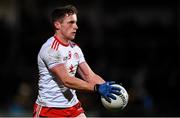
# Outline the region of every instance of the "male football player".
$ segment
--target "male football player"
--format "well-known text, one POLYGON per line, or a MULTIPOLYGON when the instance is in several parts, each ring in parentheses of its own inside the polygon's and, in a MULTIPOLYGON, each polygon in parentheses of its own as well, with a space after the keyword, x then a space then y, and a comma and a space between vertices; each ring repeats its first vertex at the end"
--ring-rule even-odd
POLYGON ((72 40, 76 39, 75 38, 76 32, 78 28, 77 23, 77 10, 75 6, 71 5, 67 5, 56 9, 52 12, 51 18, 52 20, 52 24, 54 28, 54 35, 47 40, 42 46, 39 52, 38 56, 39 80, 38 87, 39 87, 37 100, 34 106, 34 110, 33 115, 35 117, 86 117, 82 108, 80 102, 77 98, 75 90, 83 91, 92 92, 98 93, 99 95, 104 97, 107 101, 111 102, 111 98, 116 100, 116 98, 113 94, 120 95, 120 89, 115 87, 111 86, 115 82, 107 82, 99 76, 93 72, 89 65, 85 60, 84 56, 79 46, 75 44, 72 40), (82 78, 82 79, 75 77, 76 70, 82 78))

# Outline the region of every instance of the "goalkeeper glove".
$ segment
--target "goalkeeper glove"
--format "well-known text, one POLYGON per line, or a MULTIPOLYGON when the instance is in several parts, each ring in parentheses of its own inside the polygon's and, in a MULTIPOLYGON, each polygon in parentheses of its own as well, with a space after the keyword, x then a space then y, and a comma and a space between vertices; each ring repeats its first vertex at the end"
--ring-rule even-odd
POLYGON ((110 86, 113 84, 115 84, 115 82, 113 81, 109 82, 106 82, 102 84, 96 84, 94 87, 94 91, 98 93, 103 97, 110 103, 111 103, 111 99, 110 98, 114 99, 115 101, 116 99, 116 97, 112 94, 120 95, 121 94, 120 90, 122 90, 118 87, 110 86))

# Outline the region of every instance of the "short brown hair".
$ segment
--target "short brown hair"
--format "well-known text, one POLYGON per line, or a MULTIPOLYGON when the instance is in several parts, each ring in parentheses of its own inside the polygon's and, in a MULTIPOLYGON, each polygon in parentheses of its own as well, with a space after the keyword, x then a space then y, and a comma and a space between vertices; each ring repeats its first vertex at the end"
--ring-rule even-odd
POLYGON ((51 14, 51 21, 52 23, 58 20, 63 20, 63 19, 66 14, 70 15, 75 14, 79 13, 78 12, 77 8, 73 5, 68 5, 54 9, 52 13, 51 14))

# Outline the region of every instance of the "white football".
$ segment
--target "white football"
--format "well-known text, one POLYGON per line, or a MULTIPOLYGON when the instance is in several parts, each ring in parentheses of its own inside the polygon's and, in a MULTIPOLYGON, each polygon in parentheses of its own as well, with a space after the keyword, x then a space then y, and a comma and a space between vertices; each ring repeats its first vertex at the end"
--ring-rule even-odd
POLYGON ((111 86, 115 86, 120 88, 122 90, 119 92, 123 93, 121 95, 117 95, 113 94, 115 97, 116 95, 116 100, 114 100, 110 98, 111 99, 111 103, 108 102, 108 100, 107 102, 105 98, 101 96, 101 101, 104 107, 109 110, 121 110, 125 108, 128 102, 129 97, 127 92, 125 88, 122 86, 118 84, 114 84, 111 86))

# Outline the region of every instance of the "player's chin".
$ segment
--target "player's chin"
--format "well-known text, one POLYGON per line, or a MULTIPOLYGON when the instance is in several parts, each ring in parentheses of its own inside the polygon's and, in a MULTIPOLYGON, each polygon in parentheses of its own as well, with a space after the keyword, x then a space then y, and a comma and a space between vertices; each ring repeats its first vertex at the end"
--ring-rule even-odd
POLYGON ((74 35, 70 37, 70 40, 74 40, 75 39, 75 35, 74 35))
POLYGON ((71 36, 73 37, 71 38, 75 38, 76 34, 76 32, 72 32, 71 36))
POLYGON ((76 37, 73 37, 69 38, 69 40, 74 40, 75 38, 76 37))

